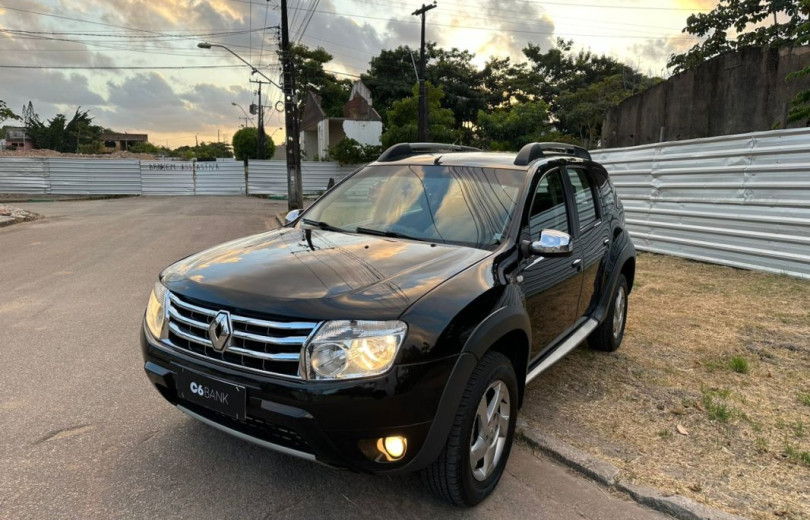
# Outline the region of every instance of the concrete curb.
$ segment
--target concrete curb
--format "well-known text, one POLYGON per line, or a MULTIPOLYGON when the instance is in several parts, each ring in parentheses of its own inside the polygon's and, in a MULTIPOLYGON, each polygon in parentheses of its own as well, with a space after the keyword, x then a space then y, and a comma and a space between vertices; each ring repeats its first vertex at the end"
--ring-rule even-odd
POLYGON ((730 514, 695 502, 679 495, 668 495, 656 489, 621 482, 621 470, 582 451, 529 425, 525 420, 519 418, 517 422, 516 437, 530 447, 567 466, 606 487, 625 493, 636 502, 681 520, 747 520, 746 518, 730 514))

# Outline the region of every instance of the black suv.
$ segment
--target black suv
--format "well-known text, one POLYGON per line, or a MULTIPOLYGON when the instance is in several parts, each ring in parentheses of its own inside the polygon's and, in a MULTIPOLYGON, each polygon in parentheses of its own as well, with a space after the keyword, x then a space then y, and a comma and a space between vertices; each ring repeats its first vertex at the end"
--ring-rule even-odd
POLYGON ((622 206, 606 172, 583 148, 555 143, 533 143, 515 154, 485 153, 451 145, 399 144, 333 187, 303 213, 292 212, 283 228, 229 242, 186 258, 162 271, 149 300, 141 336, 146 373, 159 392, 172 404, 194 418, 233 435, 279 451, 332 466, 385 475, 421 470, 430 489, 459 506, 479 503, 495 488, 507 461, 526 384, 586 339, 593 348, 612 352, 621 344, 635 268, 635 251, 625 226, 622 206))

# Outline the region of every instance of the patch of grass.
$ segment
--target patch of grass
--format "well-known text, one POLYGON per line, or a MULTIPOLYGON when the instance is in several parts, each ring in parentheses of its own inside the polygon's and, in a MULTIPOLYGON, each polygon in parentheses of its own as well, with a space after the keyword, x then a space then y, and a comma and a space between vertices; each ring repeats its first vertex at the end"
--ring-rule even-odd
POLYGON ((810 393, 800 393, 798 397, 799 401, 806 406, 810 406, 810 393))
POLYGON ((763 453, 767 453, 768 451, 768 443, 766 439, 762 437, 757 437, 755 440, 756 448, 758 452, 763 453))
POLYGON ((747 374, 749 371, 748 361, 742 356, 735 356, 731 358, 728 364, 729 368, 733 371, 737 373, 743 374, 747 374))
POLYGON ((801 421, 796 421, 795 423, 791 424, 791 428, 793 432, 795 437, 799 438, 803 438, 805 435, 804 423, 801 421))
POLYGON ((671 430, 667 429, 664 429, 658 432, 658 436, 663 439, 669 439, 673 437, 673 434, 671 430))
POLYGON ((715 402, 711 394, 705 394, 703 400, 703 405, 710 420, 714 420, 722 422, 728 422, 732 417, 732 412, 725 403, 721 403, 715 402))
POLYGON ((785 445, 785 454, 788 459, 793 461, 799 463, 806 465, 810 467, 810 452, 804 451, 800 451, 789 443, 785 445))

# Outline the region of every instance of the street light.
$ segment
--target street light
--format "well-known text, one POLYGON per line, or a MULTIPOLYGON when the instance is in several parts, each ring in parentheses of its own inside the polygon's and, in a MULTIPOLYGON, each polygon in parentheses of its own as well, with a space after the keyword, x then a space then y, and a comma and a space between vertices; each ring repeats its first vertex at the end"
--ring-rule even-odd
MULTIPOLYGON (((205 42, 199 42, 196 47, 203 49, 209 49, 216 47, 224 49, 251 68, 253 74, 258 74, 267 80, 271 84, 282 90, 284 89, 236 53, 224 45, 205 42)), ((259 105, 258 124, 257 157, 260 159, 265 159, 265 141, 266 137, 264 132, 263 117, 263 110, 261 104, 261 82, 259 82, 259 105)))
POLYGON ((245 126, 246 128, 249 121, 252 126, 253 124, 252 119, 241 105, 237 103, 233 102, 231 104, 236 107, 240 108, 243 113, 245 117, 243 118, 239 118, 240 120, 244 119, 245 121, 245 126))
POLYGON ((264 78, 270 83, 280 89, 283 88, 275 82, 244 59, 236 53, 227 47, 223 45, 219 44, 214 44, 206 42, 199 42, 197 45, 198 48, 205 49, 211 49, 212 47, 216 47, 221 48, 227 51, 251 68, 253 74, 258 74, 264 78))

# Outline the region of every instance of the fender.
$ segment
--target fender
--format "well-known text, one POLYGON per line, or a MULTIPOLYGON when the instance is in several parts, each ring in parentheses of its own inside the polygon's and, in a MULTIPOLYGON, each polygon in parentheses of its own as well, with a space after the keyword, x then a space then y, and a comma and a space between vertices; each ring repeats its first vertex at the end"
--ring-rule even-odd
POLYGON ((614 264, 617 268, 612 268, 610 278, 606 285, 606 289, 601 296, 592 316, 597 322, 602 323, 606 315, 611 303, 612 296, 617 287, 619 276, 622 272, 622 268, 628 260, 635 256, 635 249, 633 243, 628 240, 621 252, 618 261, 614 264))
MULTIPOLYGON (((517 330, 524 332, 527 338, 531 337, 530 321, 524 309, 512 306, 501 307, 493 312, 476 327, 466 342, 460 355, 446 384, 433 421, 423 446, 418 455, 405 466, 397 470, 397 473, 419 470, 429 465, 438 457, 445 445, 458 409, 465 388, 476 366, 492 344, 508 333, 517 330)), ((525 374, 516 374, 521 387, 525 379, 525 374)), ((529 349, 527 349, 526 356, 528 364, 529 349)))

